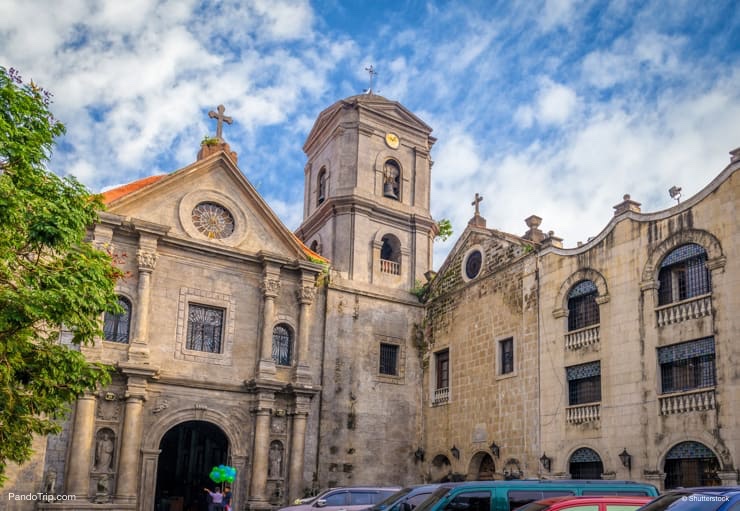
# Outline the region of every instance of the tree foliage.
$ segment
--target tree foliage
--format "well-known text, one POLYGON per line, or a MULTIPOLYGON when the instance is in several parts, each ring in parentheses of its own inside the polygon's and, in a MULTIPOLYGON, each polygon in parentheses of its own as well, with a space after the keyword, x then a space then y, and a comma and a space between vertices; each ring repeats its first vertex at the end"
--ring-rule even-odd
POLYGON ((442 240, 443 242, 453 235, 453 230, 452 225, 450 220, 445 218, 440 220, 437 222, 438 230, 439 231, 436 237, 442 240))
POLYGON ((50 94, 33 83, 24 84, 16 70, 0 67, 0 487, 3 483, 7 462, 22 463, 31 457, 32 434, 45 435, 60 432, 58 421, 66 415, 72 402, 85 391, 111 381, 105 366, 87 362, 79 350, 60 344, 61 327, 71 331, 74 345, 90 344, 100 333, 100 319, 103 311, 118 311, 114 285, 120 274, 108 253, 96 249, 85 241, 87 228, 96 222, 103 205, 99 196, 93 195, 74 178, 60 178, 45 168, 58 135, 64 134, 64 126, 53 117, 49 109, 50 94))

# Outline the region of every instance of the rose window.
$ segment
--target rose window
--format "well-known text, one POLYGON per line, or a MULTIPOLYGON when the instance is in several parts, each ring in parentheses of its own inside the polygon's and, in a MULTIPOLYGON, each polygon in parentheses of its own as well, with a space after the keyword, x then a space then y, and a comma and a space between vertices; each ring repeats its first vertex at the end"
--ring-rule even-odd
POLYGON ((234 231, 234 218, 228 210, 218 204, 209 202, 202 202, 195 207, 192 212, 192 220, 194 225, 200 232, 210 239, 221 239, 229 237, 234 231))

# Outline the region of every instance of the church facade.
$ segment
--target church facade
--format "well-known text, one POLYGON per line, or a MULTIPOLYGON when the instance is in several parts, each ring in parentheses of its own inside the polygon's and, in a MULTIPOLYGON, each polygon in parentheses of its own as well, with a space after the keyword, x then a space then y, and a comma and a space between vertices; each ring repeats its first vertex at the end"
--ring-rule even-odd
POLYGON ((437 273, 432 272, 432 248, 439 229, 430 212, 432 129, 402 105, 371 93, 340 100, 319 115, 305 143, 303 223, 292 233, 282 224, 237 166, 237 158, 220 136, 202 146, 196 162, 171 174, 150 177, 104 193, 108 208, 90 231, 90 242, 115 254, 127 276, 117 286, 123 313, 104 317, 104 338, 83 350, 88 358, 115 366, 113 383, 79 399, 61 435, 37 442, 37 459, 12 473, 5 490, 77 495, 75 502, 9 502, 10 509, 190 510, 204 503, 210 468, 222 464, 235 468, 233 509, 273 509, 328 486, 413 484, 425 481, 538 477, 616 478, 649 481, 660 487, 738 482, 740 379, 738 373, 740 260, 736 214, 740 184, 740 153, 705 190, 670 209, 646 214, 626 195, 603 232, 575 249, 562 249, 562 240, 539 229, 542 219, 530 215, 524 235, 488 229, 476 196, 475 213, 437 273))

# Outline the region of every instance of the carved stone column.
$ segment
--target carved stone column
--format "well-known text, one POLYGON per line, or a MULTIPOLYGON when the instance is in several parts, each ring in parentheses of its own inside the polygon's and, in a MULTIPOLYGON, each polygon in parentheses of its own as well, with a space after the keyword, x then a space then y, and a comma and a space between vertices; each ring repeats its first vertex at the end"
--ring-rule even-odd
POLYGON ((138 273, 138 290, 136 303, 135 324, 133 339, 128 351, 129 361, 143 363, 147 363, 149 358, 148 339, 149 316, 151 287, 151 275, 155 268, 158 256, 155 250, 141 248, 137 251, 138 273))
POLYGON ((259 394, 256 407, 251 411, 256 415, 251 482, 251 489, 249 499, 249 508, 267 508, 271 507, 268 501, 267 492, 267 482, 270 436, 270 424, 272 409, 274 402, 274 394, 265 392, 259 394))
POLYGON ((296 498, 301 498, 303 494, 301 489, 304 485, 303 475, 305 442, 305 437, 310 400, 309 397, 301 396, 297 396, 296 399, 295 409, 293 413, 293 424, 290 456, 288 497, 290 503, 296 498))
POLYGON ((272 355, 272 338, 275 310, 275 299, 278 295, 280 288, 280 281, 277 276, 266 273, 262 283, 263 301, 263 310, 261 340, 261 346, 258 370, 258 377, 272 376, 276 374, 275 364, 272 355))
POLYGON ((311 383, 311 378, 310 368, 308 362, 309 335, 311 326, 310 321, 310 307, 316 295, 316 288, 312 283, 304 282, 304 284, 296 293, 299 304, 299 321, 297 339, 297 357, 295 369, 295 381, 302 383, 311 383))
POLYGON ((69 466, 66 481, 66 492, 87 499, 89 495, 90 469, 93 442, 94 438, 94 427, 96 403, 96 399, 94 395, 87 393, 77 400, 73 429, 69 450, 69 466))
POLYGON ((141 443, 143 428, 143 404, 146 398, 146 375, 140 374, 129 374, 126 395, 126 400, 123 425, 121 438, 122 438, 118 468, 118 482, 116 490, 116 501, 120 503, 136 503, 140 468, 141 443))

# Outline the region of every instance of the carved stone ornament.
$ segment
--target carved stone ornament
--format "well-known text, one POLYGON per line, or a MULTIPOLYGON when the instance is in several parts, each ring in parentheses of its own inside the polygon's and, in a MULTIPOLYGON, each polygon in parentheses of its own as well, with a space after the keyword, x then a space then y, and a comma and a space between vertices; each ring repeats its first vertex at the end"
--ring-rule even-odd
POLYGON ((316 295, 316 288, 313 286, 305 286, 296 291, 297 300, 301 303, 311 304, 316 295))
POLYGON ((157 252, 140 249, 137 252, 137 258, 138 266, 140 271, 154 271, 158 257, 157 252))
POLYGON ((278 295, 281 285, 280 281, 277 279, 267 278, 262 281, 262 291, 265 296, 270 296, 274 297, 278 295))
POLYGON ((273 416, 271 423, 271 432, 274 434, 285 434, 287 430, 287 422, 285 416, 273 416))
POLYGON ((121 404, 114 393, 106 393, 103 400, 97 400, 97 417, 99 420, 110 421, 118 421, 120 418, 121 404), (113 399, 109 399, 109 395, 113 395, 113 399))

